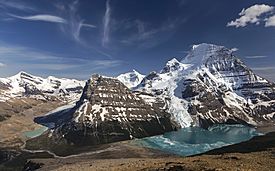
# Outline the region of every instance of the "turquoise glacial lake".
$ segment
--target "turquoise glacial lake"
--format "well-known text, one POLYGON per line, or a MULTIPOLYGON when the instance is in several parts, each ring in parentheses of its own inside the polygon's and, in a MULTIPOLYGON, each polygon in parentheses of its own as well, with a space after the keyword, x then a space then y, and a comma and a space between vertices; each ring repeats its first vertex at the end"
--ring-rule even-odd
POLYGON ((38 129, 34 129, 36 130, 24 132, 24 135, 29 138, 33 138, 39 136, 45 132, 47 129, 48 131, 48 128, 44 126, 38 129))
POLYGON ((201 153, 217 148, 249 140, 250 139, 255 136, 260 135, 254 128, 249 127, 241 125, 215 125, 208 129, 204 129, 197 127, 190 127, 181 129, 178 131, 166 133, 163 135, 134 140, 133 143, 141 146, 160 150, 166 152, 183 156, 195 155, 201 153))

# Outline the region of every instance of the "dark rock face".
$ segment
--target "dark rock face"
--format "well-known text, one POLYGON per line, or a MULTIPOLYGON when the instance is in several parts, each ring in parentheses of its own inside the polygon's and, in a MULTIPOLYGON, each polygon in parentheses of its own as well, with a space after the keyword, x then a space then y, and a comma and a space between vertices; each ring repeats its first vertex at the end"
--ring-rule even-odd
POLYGON ((39 169, 45 164, 40 163, 37 163, 30 160, 29 162, 28 160, 25 164, 23 169, 21 170, 24 171, 34 171, 39 169))
POLYGON ((145 101, 135 94, 130 91, 126 86, 116 79, 103 77, 98 75, 93 75, 93 77, 87 82, 80 99, 75 106, 69 113, 72 117, 71 119, 56 129, 54 134, 60 137, 62 136, 68 141, 66 142, 81 145, 92 145, 131 139, 162 134, 165 132, 176 130, 177 125, 170 120, 170 115, 162 110, 155 103, 154 105, 145 103, 145 101))
POLYGON ((275 88, 274 84, 254 74, 249 68, 244 65, 244 63, 230 53, 228 49, 224 48, 216 52, 216 56, 210 56, 204 65, 208 70, 209 72, 202 71, 192 80, 185 80, 182 85, 184 88, 182 92, 182 98, 186 99, 190 102, 189 109, 190 114, 198 117, 199 125, 203 127, 207 127, 216 123, 233 123, 252 124, 256 124, 267 119, 273 119, 266 116, 275 112, 274 102, 275 98, 274 99, 275 88), (218 83, 215 79, 223 81, 218 83), (195 99, 197 102, 193 103, 195 99))
POLYGON ((204 91, 208 89, 208 86, 204 84, 199 81, 193 80, 192 82, 188 81, 186 87, 182 93, 182 97, 189 101, 188 111, 193 118, 197 122, 200 127, 206 128, 214 124, 219 123, 227 123, 232 124, 236 123, 245 124, 249 125, 250 119, 249 117, 253 117, 257 120, 262 120, 256 116, 248 115, 253 112, 245 106, 247 104, 241 104, 244 102, 240 101, 238 103, 238 99, 235 99, 240 106, 244 106, 244 108, 239 108, 233 105, 231 106, 227 104, 226 100, 227 96, 231 96, 231 92, 227 89, 223 90, 223 88, 217 90, 213 92, 209 91, 204 91))
POLYGON ((19 155, 19 152, 18 152, 14 150, 8 150, 0 149, 0 164, 2 164, 13 159, 18 155, 19 155))

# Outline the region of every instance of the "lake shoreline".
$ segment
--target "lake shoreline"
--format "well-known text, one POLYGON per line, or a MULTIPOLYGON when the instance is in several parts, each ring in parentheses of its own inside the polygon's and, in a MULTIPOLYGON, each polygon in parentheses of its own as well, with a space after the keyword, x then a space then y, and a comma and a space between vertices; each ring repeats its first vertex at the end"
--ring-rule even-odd
MULTIPOLYGON (((267 160, 270 160, 270 156, 271 152, 274 152, 275 137, 275 132, 272 132, 262 136, 257 136, 245 142, 234 144, 237 146, 242 143, 241 147, 252 142, 252 144, 255 144, 255 138, 259 138, 256 142, 256 144, 261 144, 267 143, 267 147, 269 147, 273 150, 261 149, 260 151, 256 149, 257 145, 250 149, 245 153, 240 153, 240 151, 229 152, 223 151, 219 153, 213 152, 213 154, 205 153, 190 157, 182 157, 175 155, 166 153, 162 151, 141 147, 131 144, 130 141, 125 141, 114 143, 101 145, 95 148, 89 153, 69 156, 65 157, 55 158, 54 157, 44 153, 40 153, 38 159, 35 154, 31 155, 27 158, 19 157, 20 163, 21 161, 21 166, 18 165, 17 169, 21 171, 23 166, 35 166, 41 168, 41 170, 63 170, 67 170, 68 168, 79 167, 83 170, 90 168, 94 170, 99 170, 101 167, 104 168, 103 163, 109 162, 110 165, 106 164, 108 167, 121 170, 125 167, 131 168, 133 170, 138 169, 133 167, 134 165, 138 165, 138 168, 158 168, 173 167, 181 167, 181 165, 188 166, 188 168, 192 159, 193 166, 189 168, 196 168, 199 163, 207 161, 208 162, 215 158, 220 158, 223 160, 221 156, 230 156, 226 158, 237 158, 240 163, 242 158, 239 160, 240 156, 249 156, 252 157, 251 160, 258 155, 267 160), (194 164, 194 163, 198 157, 199 162, 194 164), (80 163, 83 167, 78 165, 80 163), (274 144, 270 143, 271 140, 274 144), (271 137, 268 135, 272 135, 271 137)), ((12 166, 13 164, 18 162, 15 159, 13 162, 9 162, 8 166, 12 166)), ((226 148, 233 148, 230 146, 226 146, 219 149, 224 149, 229 150, 226 148)), ((212 167, 210 161, 209 165, 210 169, 212 167)), ((0 164, 0 170, 4 168, 0 164)), ((11 170, 17 170, 13 168, 9 170, 11 170)), ((8 170, 6 168, 3 170, 8 170)), ((214 151, 218 149, 214 149, 214 151)))
POLYGON ((126 142, 121 142, 116 145, 121 147, 114 151, 95 155, 82 156, 63 159, 33 159, 28 162, 26 166, 34 166, 34 164, 40 164, 40 171, 51 170, 57 170, 61 171, 66 170, 110 170, 140 170, 144 169, 146 170, 169 169, 174 168, 190 170, 216 169, 225 170, 236 170, 237 168, 245 170, 269 170, 275 167, 274 157, 275 149, 275 132, 270 132, 265 135, 253 137, 251 140, 244 142, 212 150, 208 152, 194 156, 186 157, 182 157, 166 154, 160 151, 137 147, 133 147, 126 142), (241 149, 248 146, 250 147, 243 151, 241 149), (124 151, 120 151, 123 147, 124 151), (257 147, 262 146, 262 149, 257 147), (141 148, 144 151, 140 152, 141 148))

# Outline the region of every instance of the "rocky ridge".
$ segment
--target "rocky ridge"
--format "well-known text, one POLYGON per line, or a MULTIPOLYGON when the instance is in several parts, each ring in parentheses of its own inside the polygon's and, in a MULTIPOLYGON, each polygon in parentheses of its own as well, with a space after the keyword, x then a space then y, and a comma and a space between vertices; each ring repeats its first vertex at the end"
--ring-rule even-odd
POLYGON ((111 142, 156 135, 175 130, 178 126, 170 119, 171 115, 161 109, 166 104, 154 103, 147 103, 137 94, 133 93, 117 79, 105 77, 98 75, 93 75, 91 79, 87 81, 80 99, 72 109, 66 114, 72 116, 67 120, 56 127, 53 134, 53 138, 59 137, 64 137, 67 142, 80 145, 91 145, 111 142))
POLYGON ((17 74, 13 76, 5 78, 0 78, 0 101, 4 102, 11 99, 28 97, 33 98, 47 100, 54 98, 64 101, 73 100, 79 98, 81 94, 85 82, 72 79, 61 78, 57 78, 52 76, 47 77, 46 79, 41 77, 35 76, 22 71, 17 74))

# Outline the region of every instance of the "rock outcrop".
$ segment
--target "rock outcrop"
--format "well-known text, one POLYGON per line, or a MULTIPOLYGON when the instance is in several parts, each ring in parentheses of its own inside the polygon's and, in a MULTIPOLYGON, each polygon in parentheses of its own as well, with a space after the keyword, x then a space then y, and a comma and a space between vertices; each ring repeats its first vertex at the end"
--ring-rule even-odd
POLYGON ((170 119, 171 115, 162 110, 159 104, 146 103, 143 99, 136 94, 131 92, 127 87, 118 80, 113 78, 109 78, 97 75, 93 75, 91 79, 87 81, 86 85, 84 88, 83 93, 79 101, 77 102, 75 107, 71 109, 68 113, 71 117, 71 118, 57 127, 54 132, 53 137, 62 137, 69 143, 80 145, 92 145, 131 139, 134 138, 139 138, 156 135, 175 130, 178 126, 170 119))

